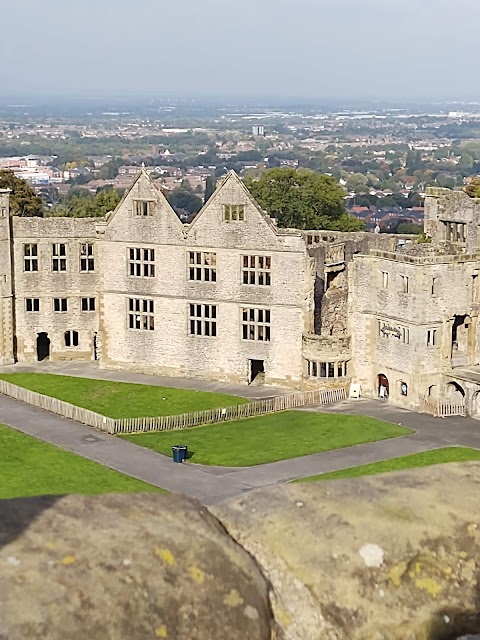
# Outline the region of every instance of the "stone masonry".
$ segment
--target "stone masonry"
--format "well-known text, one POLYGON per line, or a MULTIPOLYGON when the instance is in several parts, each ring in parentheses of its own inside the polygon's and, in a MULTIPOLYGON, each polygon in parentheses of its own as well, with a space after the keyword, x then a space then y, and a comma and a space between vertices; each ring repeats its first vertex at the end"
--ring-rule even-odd
POLYGON ((426 398, 451 397, 466 398, 469 412, 475 415, 479 385, 464 372, 479 364, 478 307, 480 302, 477 228, 480 224, 480 202, 460 192, 432 188, 426 200, 426 230, 433 242, 417 245, 411 236, 282 229, 257 204, 236 174, 230 172, 192 224, 183 225, 146 172, 141 170, 116 210, 103 219, 25 218, 9 216, 9 191, 0 191, 0 364, 36 360, 98 360, 101 367, 247 383, 262 382, 300 388, 359 382, 363 395, 377 396, 380 383, 387 385, 391 402, 418 410, 426 398))

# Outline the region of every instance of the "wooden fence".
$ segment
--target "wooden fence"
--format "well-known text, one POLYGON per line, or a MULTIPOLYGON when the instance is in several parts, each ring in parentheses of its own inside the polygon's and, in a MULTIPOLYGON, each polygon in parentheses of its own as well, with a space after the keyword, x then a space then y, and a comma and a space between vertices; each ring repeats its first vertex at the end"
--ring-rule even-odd
POLYGON ((113 434, 114 430, 115 420, 94 412, 71 404, 64 401, 29 390, 10 383, 4 380, 0 380, 0 393, 13 398, 27 404, 40 408, 69 419, 74 420, 92 427, 101 431, 113 434))
POLYGON ((466 411, 465 400, 460 401, 446 398, 437 400, 427 396, 423 401, 422 412, 430 414, 436 417, 463 416, 466 416, 466 411))
POLYGON ((114 419, 45 395, 18 386, 0 379, 0 393, 20 401, 51 412, 66 418, 74 420, 110 434, 133 433, 182 429, 212 423, 251 417, 316 404, 327 405, 347 399, 347 388, 320 389, 294 393, 244 404, 222 408, 194 412, 170 416, 114 419))

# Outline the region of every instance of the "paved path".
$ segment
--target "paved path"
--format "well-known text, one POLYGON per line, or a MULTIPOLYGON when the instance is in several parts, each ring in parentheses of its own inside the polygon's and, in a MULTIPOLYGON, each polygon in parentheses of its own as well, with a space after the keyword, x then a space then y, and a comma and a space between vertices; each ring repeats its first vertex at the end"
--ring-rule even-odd
MULTIPOLYGON (((366 415, 413 428, 417 432, 404 437, 356 446, 248 468, 213 467, 191 464, 177 465, 167 457, 116 437, 100 433, 88 427, 0 395, 0 421, 21 431, 124 473, 173 492, 185 493, 208 505, 259 487, 287 481, 292 479, 346 468, 447 446, 459 445, 480 449, 480 421, 466 418, 439 419, 423 414, 412 413, 377 401, 348 401, 329 407, 312 407, 306 410, 366 415)), ((102 372, 110 379, 117 379, 118 372, 102 372), (109 376, 115 373, 115 378, 109 376)), ((167 377, 162 383, 156 378, 157 384, 179 381, 167 377)), ((216 384, 216 390, 226 391, 226 386, 216 384)), ((137 374, 127 374, 138 381, 137 374)), ((84 376, 88 372, 81 367, 84 376)))

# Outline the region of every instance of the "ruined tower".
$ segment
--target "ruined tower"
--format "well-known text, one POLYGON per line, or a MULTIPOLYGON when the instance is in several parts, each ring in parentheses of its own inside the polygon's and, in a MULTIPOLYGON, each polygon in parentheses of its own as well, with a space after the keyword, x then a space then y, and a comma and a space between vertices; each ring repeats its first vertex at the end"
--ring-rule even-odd
POLYGON ((12 255, 11 232, 9 198, 10 200, 10 190, 6 189, 0 189, 0 365, 11 364, 14 362, 14 319, 13 308, 12 255))

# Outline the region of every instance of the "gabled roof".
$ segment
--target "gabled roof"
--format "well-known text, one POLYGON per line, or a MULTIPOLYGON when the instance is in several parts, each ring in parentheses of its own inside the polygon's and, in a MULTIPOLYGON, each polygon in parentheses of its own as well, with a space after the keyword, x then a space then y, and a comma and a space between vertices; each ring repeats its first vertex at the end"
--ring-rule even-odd
POLYGON ((106 217, 109 225, 139 180, 143 179, 147 180, 149 184, 154 190, 161 203, 165 206, 165 208, 171 212, 172 216, 174 216, 183 231, 184 226, 163 193, 155 184, 143 166, 136 176, 129 188, 125 192, 121 200, 113 212, 109 212, 106 217))
MULTIPOLYGON (((223 179, 215 191, 196 216, 190 225, 187 234, 192 229, 212 202, 221 192, 227 183, 233 180, 239 186, 250 201, 267 224, 276 235, 285 235, 287 231, 282 229, 283 233, 278 229, 272 219, 260 206, 235 171, 231 170, 223 179)), ((295 233, 296 230, 288 230, 289 235, 300 235, 300 231, 295 233)))

